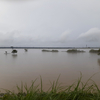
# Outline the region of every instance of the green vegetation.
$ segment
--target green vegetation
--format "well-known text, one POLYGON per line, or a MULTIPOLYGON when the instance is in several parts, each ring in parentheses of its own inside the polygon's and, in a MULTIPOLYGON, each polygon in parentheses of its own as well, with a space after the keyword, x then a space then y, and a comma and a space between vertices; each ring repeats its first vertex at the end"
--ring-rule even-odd
POLYGON ((72 49, 71 50, 67 50, 68 53, 81 53, 86 52, 82 50, 72 49))
POLYGON ((58 52, 58 50, 53 50, 50 52, 58 52))
POLYGON ((93 53, 100 53, 100 49, 96 50, 92 49, 88 52, 93 53))
POLYGON ((58 52, 58 50, 42 50, 42 52, 58 52))
POLYGON ((51 85, 49 89, 47 90, 49 91, 44 92, 43 89, 42 79, 40 76, 40 87, 39 89, 39 85, 35 85, 35 82, 36 80, 33 81, 31 86, 28 88, 27 84, 23 85, 23 83, 21 83, 21 87, 17 86, 18 92, 19 93, 14 93, 8 90, 6 90, 6 93, 1 96, 0 99, 1 100, 100 100, 100 90, 94 81, 90 78, 92 78, 91 76, 84 84, 82 81, 82 74, 79 79, 76 82, 69 86, 61 86, 63 85, 59 83, 59 76, 56 81, 50 82, 51 85))
POLYGON ((52 52, 49 50, 44 50, 44 49, 41 51, 46 52, 52 52))
POLYGON ((17 50, 13 50, 12 53, 17 53, 17 50))

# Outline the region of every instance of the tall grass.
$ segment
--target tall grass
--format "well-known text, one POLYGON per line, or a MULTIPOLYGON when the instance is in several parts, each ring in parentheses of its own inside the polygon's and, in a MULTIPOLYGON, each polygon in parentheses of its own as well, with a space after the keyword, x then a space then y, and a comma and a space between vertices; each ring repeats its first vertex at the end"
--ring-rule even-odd
POLYGON ((82 74, 81 74, 78 80, 71 85, 69 86, 64 86, 61 84, 59 82, 60 74, 56 81, 50 82, 50 84, 51 84, 49 89, 45 92, 43 91, 43 87, 42 78, 40 75, 40 85, 36 85, 35 84, 35 83, 37 79, 35 79, 32 83, 30 87, 27 86, 27 84, 23 84, 23 82, 21 82, 21 86, 19 86, 17 85, 16 87, 18 91, 18 93, 15 93, 8 90, 4 90, 6 91, 6 95, 5 93, 0 99, 1 100, 100 100, 100 90, 97 85, 92 79, 93 75, 84 83, 82 81, 82 74), (40 89, 39 87, 40 86, 40 89))

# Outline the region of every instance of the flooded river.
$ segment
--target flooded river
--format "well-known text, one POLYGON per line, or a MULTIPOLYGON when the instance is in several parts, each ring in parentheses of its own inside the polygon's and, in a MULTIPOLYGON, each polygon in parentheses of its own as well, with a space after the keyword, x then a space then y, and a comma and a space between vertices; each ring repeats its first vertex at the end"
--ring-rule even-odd
POLYGON ((57 78, 60 74, 60 77, 59 82, 60 82, 65 85, 65 84, 69 85, 76 81, 80 76, 80 72, 82 73, 83 77, 83 81, 85 81, 91 76, 95 73, 97 73, 92 79, 100 86, 100 55, 98 55, 94 53, 89 53, 89 49, 83 51, 87 51, 83 53, 73 53, 61 52, 63 51, 67 51, 67 49, 60 49, 59 52, 42 52, 42 50, 40 49, 29 49, 27 52, 23 49, 17 49, 18 51, 17 55, 12 55, 11 53, 12 49, 0 49, 0 88, 8 89, 11 90, 15 90, 16 84, 20 85, 22 80, 23 83, 27 83, 27 85, 30 85, 32 80, 34 80, 37 78, 36 84, 40 83, 39 77, 41 76, 43 80, 43 88, 45 89, 49 87, 50 85, 49 81, 51 81, 51 82, 57 79, 57 78), (5 52, 6 50, 8 53, 9 54, 4 54, 5 52))

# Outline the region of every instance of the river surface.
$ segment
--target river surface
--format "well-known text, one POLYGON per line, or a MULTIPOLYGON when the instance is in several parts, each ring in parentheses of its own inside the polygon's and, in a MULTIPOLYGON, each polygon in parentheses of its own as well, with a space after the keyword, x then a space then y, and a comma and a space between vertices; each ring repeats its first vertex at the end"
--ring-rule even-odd
POLYGON ((44 90, 48 88, 50 85, 50 81, 52 82, 57 79, 60 74, 59 84, 60 83, 62 83, 64 85, 70 85, 77 80, 80 76, 80 72, 82 73, 83 79, 82 79, 84 83, 90 76, 91 76, 95 73, 97 73, 92 79, 96 82, 99 87, 100 87, 100 56, 94 53, 89 53, 89 49, 83 51, 87 51, 84 53, 73 53, 61 52, 63 51, 67 51, 67 49, 60 49, 59 52, 42 52, 42 50, 40 49, 28 49, 28 51, 26 53, 24 49, 17 49, 18 51, 17 55, 12 55, 11 53, 12 49, 0 49, 0 88, 8 89, 12 91, 16 90, 15 88, 17 83, 19 85, 22 83, 20 82, 27 83, 27 85, 30 85, 33 79, 34 81, 37 77, 36 85, 40 83, 40 76, 42 77, 43 83, 43 88, 44 90), (10 54, 4 54, 5 52, 6 51, 10 54))

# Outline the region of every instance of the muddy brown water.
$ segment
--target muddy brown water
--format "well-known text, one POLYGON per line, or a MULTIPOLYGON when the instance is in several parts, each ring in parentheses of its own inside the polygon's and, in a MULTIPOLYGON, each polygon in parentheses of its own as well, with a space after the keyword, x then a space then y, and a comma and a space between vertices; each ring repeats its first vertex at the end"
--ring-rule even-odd
POLYGON ((42 50, 40 49, 29 49, 26 53, 24 49, 18 49, 18 51, 17 55, 12 55, 11 53, 12 49, 0 49, 0 88, 8 89, 12 91, 16 91, 16 84, 20 85, 22 80, 23 83, 27 83, 28 86, 30 86, 31 82, 37 78, 36 85, 40 83, 40 75, 41 75, 43 82, 43 88, 44 90, 48 88, 49 88, 50 84, 49 80, 50 81, 52 82, 57 79, 58 76, 60 75, 59 83, 61 83, 64 85, 70 85, 78 79, 79 76, 80 78, 80 72, 82 73, 83 77, 83 82, 84 82, 91 76, 95 73, 97 73, 92 79, 96 82, 99 87, 100 87, 100 56, 94 53, 89 53, 89 50, 85 50, 87 49, 83 50, 87 52, 83 53, 73 53, 61 52, 63 51, 67 51, 67 49, 60 49, 59 52, 42 52, 42 50), (5 52, 6 50, 8 53, 9 54, 4 54, 5 52))

